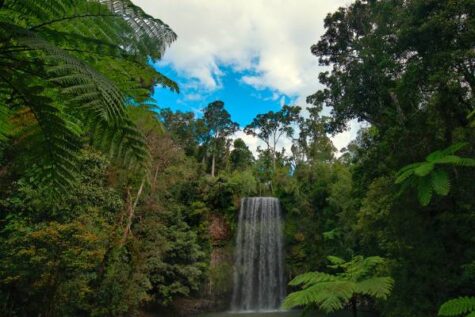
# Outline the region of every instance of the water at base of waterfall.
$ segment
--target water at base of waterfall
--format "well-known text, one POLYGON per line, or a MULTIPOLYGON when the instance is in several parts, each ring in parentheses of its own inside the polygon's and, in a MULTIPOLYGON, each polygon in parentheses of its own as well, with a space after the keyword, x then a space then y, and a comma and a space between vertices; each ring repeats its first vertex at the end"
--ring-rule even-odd
POLYGON ((241 200, 237 233, 234 272, 234 283, 231 310, 235 312, 267 312, 272 313, 277 311, 285 294, 285 287, 283 261, 283 246, 282 237, 281 210, 279 200, 272 197, 250 197, 241 200))
MULTIPOLYGON (((296 310, 292 311, 265 312, 234 312, 236 313, 228 312, 201 314, 194 317, 302 317, 302 311, 296 310)), ((314 312, 308 311, 305 316, 308 317, 352 317, 352 313, 348 311, 343 311, 327 314, 320 312, 314 312)), ((364 312, 358 312, 358 317, 376 317, 376 315, 364 312)))

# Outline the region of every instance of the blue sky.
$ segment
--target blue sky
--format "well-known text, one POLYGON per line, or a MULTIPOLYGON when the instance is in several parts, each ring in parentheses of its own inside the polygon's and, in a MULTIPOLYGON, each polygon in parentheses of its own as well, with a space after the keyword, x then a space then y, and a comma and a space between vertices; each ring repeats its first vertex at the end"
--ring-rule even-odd
POLYGON ((159 65, 154 66, 157 70, 178 83, 180 88, 180 94, 174 93, 166 89, 157 88, 154 94, 154 98, 160 107, 183 111, 190 111, 200 116, 200 110, 209 103, 216 100, 220 100, 225 103, 225 107, 231 115, 233 120, 238 123, 243 127, 252 121, 257 114, 271 111, 278 111, 283 103, 290 104, 296 101, 297 96, 289 96, 266 87, 262 87, 257 88, 243 82, 242 77, 253 75, 249 70, 237 71, 229 66, 219 66, 221 76, 217 78, 218 84, 216 88, 212 90, 207 90, 202 87, 196 79, 188 77, 185 73, 181 75, 170 65, 159 65))
MULTIPOLYGON (((283 102, 306 107, 306 97, 322 87, 318 82, 319 72, 328 70, 318 65, 318 58, 310 53, 310 47, 317 42, 324 33, 324 18, 328 13, 348 4, 351 0, 255 0, 249 1, 235 0, 132 0, 148 13, 164 21, 174 30, 179 37, 165 52, 163 60, 156 66, 158 70, 177 82, 182 92, 178 95, 158 88, 154 97, 159 106, 185 111, 192 111, 196 113, 210 102, 218 99, 222 100, 235 121, 242 127, 249 123, 256 114, 279 109, 283 102)), ((351 123, 351 129, 331 137, 337 149, 346 146, 355 136, 359 126, 351 123)), ((263 143, 239 130, 235 136, 243 139, 254 150, 263 143)), ((290 139, 282 139, 279 145, 289 151, 292 143, 290 139)))

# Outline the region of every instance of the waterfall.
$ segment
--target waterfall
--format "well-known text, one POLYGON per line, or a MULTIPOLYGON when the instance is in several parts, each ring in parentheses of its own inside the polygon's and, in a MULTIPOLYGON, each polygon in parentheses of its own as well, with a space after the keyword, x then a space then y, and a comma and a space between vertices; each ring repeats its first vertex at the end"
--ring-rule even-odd
POLYGON ((242 198, 240 210, 236 242, 234 273, 234 284, 231 308, 234 311, 251 311, 274 310, 279 309, 281 302, 285 295, 285 289, 283 259, 283 250, 281 216, 279 200, 271 197, 242 198))

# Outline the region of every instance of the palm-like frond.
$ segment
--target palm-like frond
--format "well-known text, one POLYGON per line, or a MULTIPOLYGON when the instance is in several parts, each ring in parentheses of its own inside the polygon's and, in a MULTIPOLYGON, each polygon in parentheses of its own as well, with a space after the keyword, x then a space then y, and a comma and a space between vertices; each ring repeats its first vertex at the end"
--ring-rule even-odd
POLYGON ((431 178, 427 176, 425 176, 420 179, 417 185, 417 189, 418 199, 421 205, 423 206, 427 206, 430 202, 432 198, 433 194, 433 189, 432 185, 431 178))
POLYGON ((176 40, 176 34, 171 29, 171 28, 160 20, 153 17, 147 14, 139 7, 135 5, 129 0, 96 0, 108 7, 113 12, 123 17, 135 32, 133 33, 139 49, 143 50, 153 58, 160 58, 167 46, 176 40))
POLYGON ((125 99, 123 95, 111 81, 80 60, 72 56, 60 49, 50 44, 34 34, 27 31, 17 38, 18 43, 30 48, 40 51, 44 53, 40 58, 49 62, 46 72, 45 77, 49 82, 62 88, 61 93, 75 101, 84 111, 92 114, 101 116, 105 121, 119 123, 125 118, 125 99))
POLYGON ((98 118, 92 118, 88 123, 88 130, 91 131, 91 138, 93 145, 101 149, 105 152, 112 158, 119 158, 121 163, 129 168, 135 168, 142 169, 146 167, 149 162, 149 152, 143 136, 130 119, 118 126, 111 126, 105 121, 98 118))
POLYGON ((431 183, 432 187, 437 194, 440 195, 444 196, 448 194, 450 190, 450 182, 448 174, 445 170, 436 169, 432 174, 431 179, 431 183))
POLYGON ((153 85, 161 85, 178 92, 178 87, 174 82, 151 68, 148 60, 160 58, 165 48, 176 39, 176 34, 163 22, 152 17, 128 0, 51 0, 47 1, 25 0, 4 0, 0 12, 0 89, 2 93, 0 104, 0 138, 5 137, 5 128, 10 112, 27 107, 34 115, 38 128, 27 140, 33 141, 44 159, 36 160, 35 171, 42 170, 43 180, 49 179, 62 188, 75 178, 75 156, 81 144, 80 136, 86 132, 92 143, 123 163, 133 167, 146 168, 149 156, 148 150, 143 136, 131 121, 126 110, 128 104, 147 99, 153 85), (37 93, 34 87, 41 87, 42 91, 37 93), (82 129, 75 128, 78 123, 82 129))
POLYGON ((387 277, 373 277, 360 282, 355 285, 355 292, 384 300, 390 295, 394 282, 393 278, 387 277))
POLYGON ((329 282, 337 280, 333 275, 321 272, 306 272, 308 273, 301 274, 297 276, 292 280, 289 283, 289 285, 294 286, 302 285, 306 287, 313 284, 324 282, 329 282))
POLYGON ((291 308, 301 306, 317 305, 323 310, 327 312, 332 312, 343 308, 344 304, 352 298, 355 288, 355 283, 350 281, 337 280, 333 281, 321 282, 308 286, 302 290, 291 293, 285 299, 283 303, 283 308, 291 308))
POLYGON ((386 299, 389 295, 392 289, 394 281, 391 277, 383 276, 377 276, 376 272, 379 267, 384 264, 384 259, 376 256, 370 257, 355 256, 351 261, 345 261, 339 257, 330 256, 328 258, 331 263, 328 267, 334 269, 340 269, 344 271, 336 274, 330 274, 322 272, 310 272, 299 275, 292 280, 289 284, 293 286, 302 286, 301 290, 291 293, 284 299, 283 308, 291 308, 301 306, 306 307, 315 305, 326 312, 332 312, 343 308, 346 303, 356 295, 365 295, 381 299, 386 299))
POLYGON ((441 168, 445 165, 449 165, 461 167, 471 167, 475 166, 475 159, 461 157, 454 154, 459 151, 469 144, 465 142, 460 142, 452 145, 442 150, 434 151, 427 156, 424 162, 419 162, 410 164, 400 169, 396 175, 395 184, 401 184, 406 188, 410 186, 415 186, 417 190, 417 194, 419 202, 422 206, 427 206, 432 199, 434 191, 438 195, 444 196, 448 194, 450 190, 450 181, 448 173, 441 168))
POLYGON ((461 297, 449 300, 442 305, 439 310, 438 314, 441 316, 461 316, 461 315, 469 317, 473 316, 475 313, 475 297, 461 297))

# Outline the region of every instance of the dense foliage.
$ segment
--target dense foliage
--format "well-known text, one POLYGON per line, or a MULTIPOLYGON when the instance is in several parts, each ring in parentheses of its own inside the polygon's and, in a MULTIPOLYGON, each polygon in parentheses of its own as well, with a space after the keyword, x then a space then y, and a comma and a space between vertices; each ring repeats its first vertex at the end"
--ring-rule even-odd
POLYGON ((132 316, 149 307, 184 310, 188 299, 225 309, 232 287, 233 235, 241 196, 271 195, 279 198, 283 207, 287 274, 290 282, 287 306, 325 309, 369 309, 383 316, 472 316, 475 279, 475 193, 475 120, 475 3, 470 0, 447 1, 431 0, 359 0, 325 17, 325 34, 310 50, 328 70, 318 76, 323 88, 307 98, 310 106, 284 105, 279 111, 260 114, 242 130, 265 143, 254 154, 243 140, 232 137, 239 128, 225 108, 225 102, 217 100, 202 106, 202 116, 158 107, 149 97, 157 85, 178 91, 177 84, 156 71, 152 65, 177 36, 165 23, 146 14, 129 0, 56 0, 46 1, 0 0, 0 316, 132 316), (349 120, 364 122, 355 140, 338 152, 329 136, 346 129, 349 120), (287 151, 278 145, 285 137, 293 143, 287 151))

